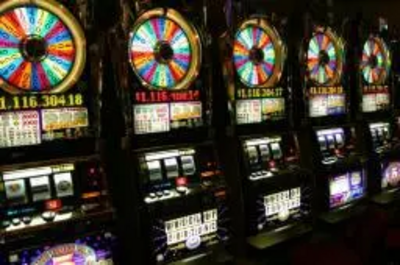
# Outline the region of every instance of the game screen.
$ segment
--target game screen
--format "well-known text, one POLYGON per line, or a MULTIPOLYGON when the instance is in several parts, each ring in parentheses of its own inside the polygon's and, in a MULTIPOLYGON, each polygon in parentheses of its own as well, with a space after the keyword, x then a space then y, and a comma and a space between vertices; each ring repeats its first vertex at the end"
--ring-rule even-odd
POLYGON ((292 216, 299 214, 301 205, 301 188, 295 188, 281 192, 268 195, 264 197, 264 201, 266 221, 269 222, 278 221, 283 222, 288 220, 292 216))
POLYGON ((87 74, 84 70, 86 65, 86 42, 83 30, 72 14, 57 2, 40 0, 28 5, 25 1, 11 0, 0 4, 0 103, 0 148, 34 145, 58 139, 74 139, 91 136, 90 123, 88 84, 84 80, 87 74))
POLYGON ((286 53, 284 45, 277 31, 264 19, 249 19, 242 24, 236 33, 233 48, 233 62, 236 73, 236 90, 233 96, 235 98, 236 124, 253 124, 284 119, 286 114, 285 92, 283 86, 282 75, 286 53))
POLYGON ((153 226, 153 238, 155 259, 160 264, 165 264, 177 257, 183 257, 193 254, 195 252, 226 241, 229 239, 228 225, 229 221, 227 214, 227 210, 225 206, 221 204, 214 208, 212 208, 199 212, 171 219, 158 219, 153 226))
POLYGON ((265 191, 257 194, 250 207, 251 210, 247 216, 249 218, 248 222, 251 235, 252 234, 258 234, 262 231, 272 231, 275 229, 280 229, 294 224, 299 221, 305 220, 310 213, 311 205, 309 202, 310 196, 310 190, 308 185, 294 184, 293 186, 278 190, 271 191, 267 193, 265 191))
POLYGON ((346 173, 340 175, 331 177, 329 180, 329 184, 330 208, 336 208, 345 205, 363 197, 364 197, 366 190, 366 179, 364 171, 354 171, 346 173))
POLYGON ((306 60, 306 77, 307 89, 306 94, 308 98, 308 111, 311 118, 342 115, 346 113, 346 93, 342 84, 342 74, 344 58, 344 46, 341 39, 329 28, 317 27, 307 45, 306 60))
POLYGON ((201 238, 211 234, 215 234, 218 229, 218 214, 217 209, 213 209, 205 212, 192 215, 186 216, 176 219, 167 221, 164 223, 165 227, 165 231, 167 236, 167 245, 170 246, 175 245, 181 243, 185 243, 186 248, 191 250, 196 248, 200 245, 202 240, 201 238))
POLYGON ((8 258, 10 265, 70 265, 77 264, 110 265, 114 264, 113 259, 113 251, 116 246, 116 237, 107 231, 106 233, 102 234, 89 235, 82 239, 78 239, 73 242, 62 244, 53 244, 41 247, 26 249, 19 251, 10 254, 8 258))
POLYGON ((197 78, 200 72, 202 55, 200 38, 196 29, 175 10, 157 8, 146 12, 135 21, 130 34, 129 47, 129 59, 137 81, 134 85, 133 103, 134 133, 138 135, 167 132, 181 128, 193 128, 203 126, 204 108, 204 89, 201 78, 197 78))
POLYGON ((365 43, 363 49, 361 59, 360 67, 362 83, 362 108, 363 112, 374 112, 383 110, 387 110, 390 106, 390 95, 388 83, 391 67, 391 54, 383 38, 371 36, 365 43))
POLYGON ((382 163, 382 189, 386 189, 386 190, 390 189, 394 189, 400 187, 400 162, 398 161, 394 161, 390 162, 382 163))

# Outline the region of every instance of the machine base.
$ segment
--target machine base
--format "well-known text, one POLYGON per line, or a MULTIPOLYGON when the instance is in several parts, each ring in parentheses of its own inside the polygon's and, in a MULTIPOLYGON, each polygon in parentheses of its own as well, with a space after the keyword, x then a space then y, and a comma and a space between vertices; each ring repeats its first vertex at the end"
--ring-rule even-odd
POLYGON ((233 264, 233 256, 227 253, 225 249, 220 248, 216 248, 216 249, 206 252, 178 261, 173 262, 168 264, 169 265, 208 265, 212 264, 219 265, 224 265, 233 264))
POLYGON ((365 205, 356 205, 354 206, 350 206, 347 208, 335 210, 334 211, 323 214, 319 217, 319 219, 328 224, 334 225, 351 218, 359 215, 363 213, 367 210, 367 206, 365 205))
POLYGON ((376 203, 376 204, 384 206, 392 203, 395 201, 400 199, 400 194, 398 189, 395 190, 381 193, 377 195, 372 198, 372 202, 376 203))
POLYGON ((282 228, 267 232, 259 234, 255 236, 249 237, 246 242, 252 247, 257 250, 264 250, 268 248, 293 238, 299 237, 303 235, 312 231, 311 225, 307 224, 293 224, 295 225, 290 225, 282 228))

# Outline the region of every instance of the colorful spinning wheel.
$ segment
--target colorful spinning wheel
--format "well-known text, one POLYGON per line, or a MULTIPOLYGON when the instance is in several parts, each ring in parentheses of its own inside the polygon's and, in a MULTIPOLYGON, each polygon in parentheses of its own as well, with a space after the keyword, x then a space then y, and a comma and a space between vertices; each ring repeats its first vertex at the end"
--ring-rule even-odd
POLYGON ((336 35, 329 29, 324 29, 318 28, 309 42, 307 54, 307 67, 309 79, 318 85, 335 85, 339 80, 341 76, 344 58, 343 54, 344 48, 342 43, 336 35))
POLYGON ((236 33, 233 50, 233 60, 236 71, 242 83, 250 87, 267 87, 275 84, 281 77, 285 56, 285 49, 279 35, 268 23, 264 18, 254 18, 244 22, 236 33))
POLYGON ((52 0, 9 0, 0 4, 0 86, 11 93, 29 92, 34 93, 53 93, 62 92, 70 88, 81 74, 84 68, 86 59, 85 40, 83 32, 75 18, 63 6, 52 0))
POLYGON ((386 79, 389 74, 390 70, 391 62, 390 57, 390 53, 385 43, 381 38, 375 37, 370 37, 364 45, 361 61, 361 70, 365 81, 369 84, 382 84, 386 79))
POLYGON ((176 10, 158 8, 149 11, 140 16, 133 27, 131 32, 129 45, 130 57, 130 61, 134 71, 145 86, 157 89, 187 89, 191 82, 195 79, 198 74, 201 61, 201 45, 199 36, 194 27, 187 23, 176 10))

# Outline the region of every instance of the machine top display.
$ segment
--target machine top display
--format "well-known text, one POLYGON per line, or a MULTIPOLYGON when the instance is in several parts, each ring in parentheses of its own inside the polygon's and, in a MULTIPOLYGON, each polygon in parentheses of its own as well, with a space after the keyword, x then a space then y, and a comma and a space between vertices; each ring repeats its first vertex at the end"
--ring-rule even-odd
POLYGON ((137 19, 130 34, 129 49, 129 57, 133 70, 144 86, 150 89, 166 90, 173 90, 188 89, 190 85, 198 75, 201 62, 201 45, 200 38, 195 28, 189 23, 176 11, 172 9, 167 9, 157 8, 146 12, 137 19))
POLYGON ((82 73, 85 66, 86 54, 86 43, 84 34, 82 29, 72 14, 57 2, 38 0, 33 2, 26 0, 18 0, 16 1, 6 1, 0 5, 0 69, 1 87, 7 91, 14 94, 23 92, 36 93, 53 93, 64 92, 74 85, 82 73))
POLYGON ((318 86, 328 86, 337 85, 340 81, 342 75, 344 59, 344 45, 341 39, 329 28, 325 28, 317 27, 308 43, 307 53, 306 56, 308 80, 318 86))
POLYGON ((266 19, 260 17, 247 20, 240 26, 236 33, 233 48, 233 60, 236 71, 242 83, 249 87, 270 87, 275 85, 281 79, 286 53, 285 48, 281 39, 277 31, 270 25, 266 19))

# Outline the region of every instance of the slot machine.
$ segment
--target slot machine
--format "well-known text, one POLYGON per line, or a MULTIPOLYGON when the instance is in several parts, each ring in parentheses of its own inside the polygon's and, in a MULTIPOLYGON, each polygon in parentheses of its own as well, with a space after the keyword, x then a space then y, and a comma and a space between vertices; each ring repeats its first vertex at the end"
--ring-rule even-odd
POLYGON ((265 11, 270 9, 267 3, 258 3, 254 1, 249 4, 253 10, 240 9, 243 19, 236 24, 232 25, 231 34, 227 34, 221 42, 223 54, 222 61, 226 83, 229 109, 231 118, 228 125, 227 145, 232 147, 225 153, 236 153, 236 157, 231 157, 226 166, 232 168, 231 172, 240 183, 238 189, 243 195, 242 225, 245 229, 244 236, 250 250, 263 250, 296 236, 303 235, 310 230, 311 194, 312 186, 310 173, 301 167, 298 135, 293 124, 290 60, 287 47, 289 38, 287 17, 265 11))
POLYGON ((90 11, 93 3, 88 1, 18 0, 7 0, 0 3, 0 140, 0 221, 1 253, 7 264, 43 264, 63 262, 101 262, 112 265, 112 250, 116 243, 112 228, 113 210, 109 199, 107 182, 100 154, 100 119, 101 81, 102 77, 100 43, 93 33, 94 14, 90 11))
POLYGON ((369 132, 366 138, 367 151, 370 155, 370 161, 368 169, 371 194, 374 194, 373 201, 384 204, 388 203, 394 199, 398 185, 399 177, 397 171, 399 158, 397 154, 399 143, 396 135, 398 131, 398 125, 396 122, 396 115, 393 115, 395 97, 394 88, 394 82, 392 66, 392 44, 390 38, 387 20, 381 17, 375 21, 364 18, 360 24, 364 28, 359 30, 358 42, 358 53, 356 53, 358 64, 357 78, 359 90, 360 104, 359 102, 360 110, 359 118, 364 125, 365 131, 369 132))
POLYGON ((129 50, 116 55, 119 60, 114 62, 117 71, 125 118, 127 163, 131 164, 127 178, 132 181, 126 193, 136 193, 137 204, 140 209, 137 213, 134 202, 126 206, 140 220, 142 237, 147 239, 143 252, 144 264, 170 264, 184 260, 186 262, 203 262, 223 252, 229 238, 229 217, 226 202, 226 186, 211 136, 211 92, 212 87, 209 51, 211 40, 206 32, 207 18, 207 5, 199 1, 138 1, 134 6, 131 1, 125 1, 121 7, 123 14, 135 13, 135 20, 131 21, 122 14, 121 27, 113 35, 116 41, 123 39, 121 43, 122 51, 129 50))
POLYGON ((325 19, 318 16, 321 12, 314 10, 306 16, 302 50, 300 54, 300 74, 305 104, 303 124, 305 134, 302 148, 308 151, 310 166, 315 173, 316 195, 315 208, 322 220, 328 223, 337 223, 345 220, 362 210, 362 202, 367 193, 367 180, 365 164, 366 160, 362 153, 361 143, 357 141, 359 129, 351 120, 352 108, 352 100, 350 79, 349 74, 352 69, 351 61, 347 60, 349 56, 344 38, 350 36, 347 23, 334 23, 333 14, 328 12, 325 19))

